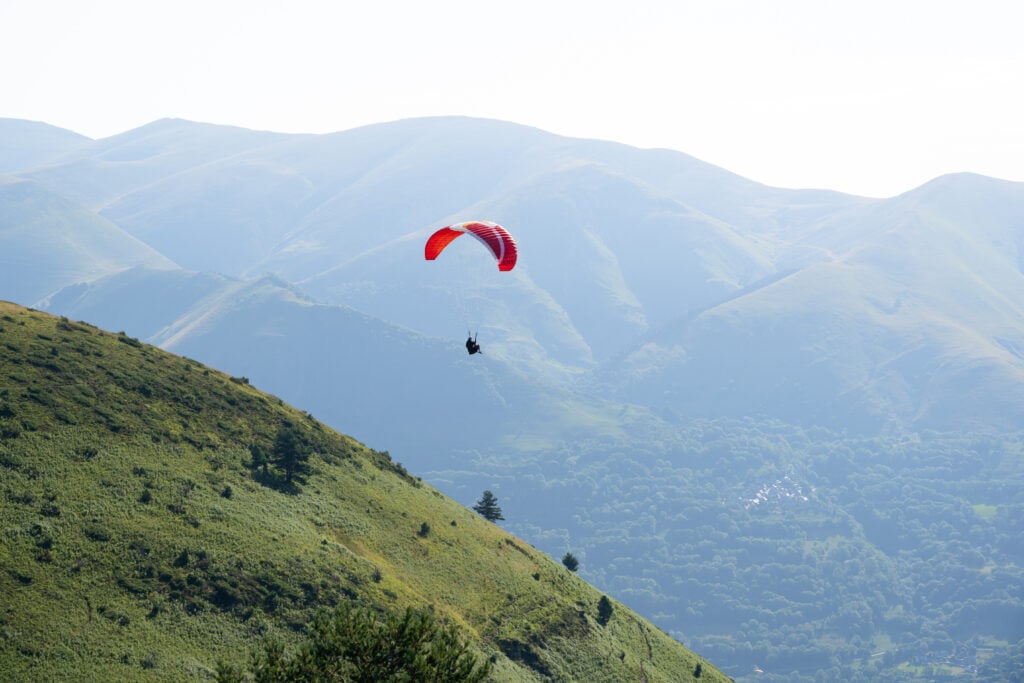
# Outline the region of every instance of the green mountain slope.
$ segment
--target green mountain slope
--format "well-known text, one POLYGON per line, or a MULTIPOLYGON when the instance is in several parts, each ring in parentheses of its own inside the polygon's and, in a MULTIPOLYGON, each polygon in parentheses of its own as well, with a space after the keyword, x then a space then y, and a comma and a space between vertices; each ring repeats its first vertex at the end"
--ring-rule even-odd
POLYGON ((316 611, 347 600, 387 612, 424 606, 459 629, 479 654, 494 660, 494 680, 690 681, 700 665, 701 680, 727 680, 720 672, 618 603, 608 623, 598 621, 599 592, 544 554, 422 483, 384 453, 374 451, 236 378, 117 334, 0 302, 0 528, 0 670, 8 680, 189 680, 210 678, 217 661, 241 663, 266 634, 294 642, 316 611), (308 467, 260 467, 258 454, 281 453, 281 434, 288 434, 293 452, 311 452, 308 467))

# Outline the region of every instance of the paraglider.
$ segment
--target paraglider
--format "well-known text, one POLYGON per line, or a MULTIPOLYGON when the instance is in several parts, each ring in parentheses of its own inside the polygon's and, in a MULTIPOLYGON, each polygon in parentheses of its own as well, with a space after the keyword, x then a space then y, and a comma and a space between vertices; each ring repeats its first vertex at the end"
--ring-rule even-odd
POLYGON ((481 353, 481 347, 477 342, 475 336, 468 336, 467 340, 465 344, 468 353, 471 355, 478 353, 481 353))
POLYGON ((425 246, 425 260, 435 260, 446 247, 454 240, 464 234, 469 234, 478 240, 489 250, 496 260, 500 271, 510 271, 515 267, 517 259, 517 246, 511 235, 499 224, 489 221, 480 220, 459 223, 444 227, 438 230, 429 237, 425 246))
MULTIPOLYGON (((491 221, 480 220, 464 222, 443 227, 432 234, 427 240, 424 250, 426 260, 434 261, 448 245, 463 234, 470 234, 488 249, 496 261, 499 271, 510 271, 516 266, 518 251, 515 241, 505 228, 491 221)), ((469 335, 465 343, 467 352, 471 355, 482 353, 475 335, 469 335)))

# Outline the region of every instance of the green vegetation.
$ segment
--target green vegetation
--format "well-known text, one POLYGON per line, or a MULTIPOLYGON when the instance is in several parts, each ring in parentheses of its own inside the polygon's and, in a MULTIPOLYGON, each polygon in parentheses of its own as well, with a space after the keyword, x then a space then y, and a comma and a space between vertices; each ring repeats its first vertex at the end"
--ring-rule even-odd
POLYGON ((483 517, 489 521, 494 522, 504 520, 501 509, 497 504, 497 499, 491 491, 485 490, 482 495, 481 499, 477 502, 473 509, 483 517))
POLYGON ((550 554, 562 553, 569 538, 583 561, 582 576, 624 604, 635 609, 741 681, 888 680, 927 681, 955 671, 984 680, 1021 680, 1024 638, 1024 434, 925 433, 861 438, 767 420, 695 420, 659 444, 618 443, 593 439, 534 456, 522 452, 513 458, 482 455, 461 470, 476 473, 461 479, 449 470, 430 475, 470 490, 481 481, 543 481, 534 488, 518 490, 505 528, 529 537, 550 554), (536 477, 539 461, 544 463, 544 478, 536 477))
POLYGON ((382 620, 365 608, 357 610, 342 602, 331 617, 320 615, 312 624, 310 638, 292 653, 285 655, 284 646, 274 640, 266 641, 262 652, 256 652, 248 673, 224 664, 218 669, 218 683, 242 683, 249 680, 265 683, 280 681, 335 681, 347 683, 378 683, 386 681, 428 681, 432 683, 480 683, 488 678, 491 668, 489 661, 479 664, 453 626, 441 628, 430 612, 407 609, 403 616, 390 615, 382 620))
MULTIPOLYGON (((217 670, 241 672, 268 637, 281 652, 302 652, 317 635, 325 611, 347 606, 380 614, 384 623, 409 609, 432 615, 442 633, 457 633, 472 657, 489 665, 495 681, 578 680, 688 680, 703 660, 620 605, 602 626, 601 593, 544 554, 424 484, 384 453, 371 450, 247 383, 120 335, 0 302, 0 571, 0 670, 10 680, 197 680, 214 678, 217 670)), ((704 663, 701 680, 726 681, 721 673, 704 663)))
POLYGON ((602 596, 599 601, 598 606, 598 621, 602 626, 606 625, 613 615, 614 613, 614 608, 607 596, 602 596))

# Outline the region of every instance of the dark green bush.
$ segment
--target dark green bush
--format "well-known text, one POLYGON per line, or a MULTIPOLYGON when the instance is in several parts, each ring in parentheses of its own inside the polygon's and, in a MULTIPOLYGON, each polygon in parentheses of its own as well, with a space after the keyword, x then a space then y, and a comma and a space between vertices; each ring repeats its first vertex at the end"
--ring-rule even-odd
POLYGON ((310 626, 310 638, 294 652, 286 653, 283 644, 267 640, 262 651, 255 652, 249 673, 225 664, 219 664, 216 679, 221 683, 239 683, 250 680, 260 683, 275 681, 344 681, 354 683, 377 683, 381 681, 430 681, 434 683, 478 683, 487 679, 491 668, 490 662, 479 663, 453 627, 440 626, 430 612, 408 609, 401 615, 388 615, 382 618, 373 612, 343 603, 331 614, 320 614, 310 626))

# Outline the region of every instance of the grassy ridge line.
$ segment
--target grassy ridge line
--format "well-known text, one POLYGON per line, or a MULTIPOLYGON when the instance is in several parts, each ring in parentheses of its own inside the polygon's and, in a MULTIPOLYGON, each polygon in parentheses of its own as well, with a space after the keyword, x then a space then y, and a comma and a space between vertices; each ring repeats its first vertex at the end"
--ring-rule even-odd
MULTIPOLYGON (((218 659, 240 663, 265 634, 293 641, 316 611, 346 599, 384 611, 424 606, 459 626, 479 653, 495 660, 495 680, 641 680, 688 680, 699 658, 619 604, 606 627, 596 623, 598 592, 540 552, 409 475, 402 466, 237 379, 129 338, 0 302, 0 521, 4 550, 0 560, 0 670, 9 679, 190 680, 208 678, 218 659), (310 476, 301 486, 272 486, 253 469, 249 445, 269 447, 284 422, 299 426, 315 449, 310 476)), ((726 680, 704 662, 702 680, 726 680)))

